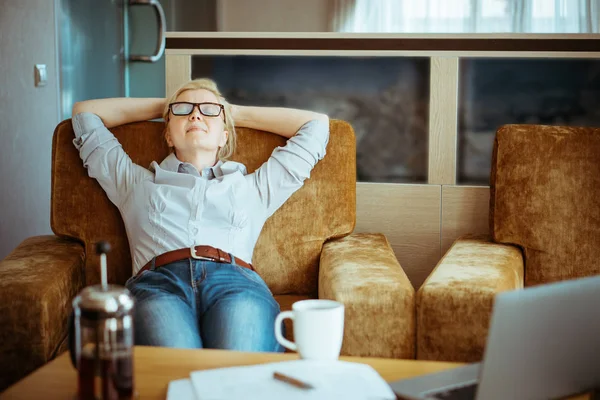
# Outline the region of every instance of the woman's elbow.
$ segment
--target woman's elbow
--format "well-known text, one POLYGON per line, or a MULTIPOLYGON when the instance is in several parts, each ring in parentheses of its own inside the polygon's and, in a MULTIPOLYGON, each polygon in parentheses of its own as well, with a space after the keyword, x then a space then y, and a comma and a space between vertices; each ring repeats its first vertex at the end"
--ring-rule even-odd
POLYGON ((328 124, 329 124, 329 117, 327 114, 317 113, 316 118, 314 119, 316 119, 323 123, 328 124))
POLYGON ((72 116, 74 116, 82 112, 82 102, 77 102, 73 105, 72 112, 72 116))

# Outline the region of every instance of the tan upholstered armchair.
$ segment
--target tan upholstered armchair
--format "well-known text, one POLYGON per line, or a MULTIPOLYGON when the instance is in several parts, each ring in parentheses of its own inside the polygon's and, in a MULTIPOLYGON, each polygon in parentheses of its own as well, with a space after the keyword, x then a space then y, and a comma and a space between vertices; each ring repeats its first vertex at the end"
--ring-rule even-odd
MULTIPOLYGON (((414 358, 414 290, 394 255, 385 237, 379 234, 353 234, 356 206, 356 154, 354 133, 350 125, 341 121, 331 121, 331 134, 325 158, 317 164, 309 180, 266 223, 255 249, 253 261, 255 268, 267 283, 285 311, 294 301, 315 297, 339 300, 347 306, 343 354, 400 358, 414 358)), ((117 208, 112 205, 96 181, 89 177, 72 142, 74 136, 70 121, 64 121, 55 130, 53 141, 51 227, 56 236, 42 236, 27 239, 0 264, 0 389, 38 367, 66 349, 66 323, 72 299, 84 286, 99 283, 99 263, 93 249, 98 240, 108 240, 113 247, 108 257, 108 280, 122 285, 131 274, 131 259, 126 233, 117 208)), ((163 123, 144 122, 121 126, 112 130, 126 151, 137 164, 148 167, 152 160, 161 160, 169 153, 163 138, 163 123)), ((268 158, 274 148, 285 143, 283 137, 263 132, 238 129, 238 150, 233 159, 244 163, 251 173, 268 158)))
POLYGON ((528 125, 508 125, 499 129, 496 134, 492 163, 489 220, 491 237, 465 237, 458 239, 442 259, 417 293, 417 359, 471 362, 481 360, 483 353, 495 294, 502 291, 585 276, 600 274, 600 129, 556 127, 528 125))

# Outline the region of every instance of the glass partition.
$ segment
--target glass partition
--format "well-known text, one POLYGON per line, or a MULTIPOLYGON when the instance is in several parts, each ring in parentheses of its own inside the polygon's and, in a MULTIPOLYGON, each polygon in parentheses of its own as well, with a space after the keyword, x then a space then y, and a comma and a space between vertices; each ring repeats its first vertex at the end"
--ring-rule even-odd
POLYGON ((429 58, 388 57, 270 56, 204 56, 194 55, 192 59, 192 78, 209 77, 216 81, 225 97, 233 104, 303 108, 325 113, 332 118, 348 121, 354 127, 357 143, 357 180, 369 182, 404 182, 427 183, 428 148, 429 58))
POLYGON ((491 157, 496 129, 505 124, 535 124, 581 126, 600 126, 600 61, 583 59, 460 59, 460 78, 458 120, 458 139, 457 184, 488 185, 491 166, 491 157))

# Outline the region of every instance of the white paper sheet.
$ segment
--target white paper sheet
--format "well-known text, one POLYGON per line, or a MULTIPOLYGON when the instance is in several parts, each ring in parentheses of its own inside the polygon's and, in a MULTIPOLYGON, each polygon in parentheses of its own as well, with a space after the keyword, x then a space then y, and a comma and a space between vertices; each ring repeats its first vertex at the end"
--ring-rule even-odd
POLYGON ((170 382, 168 387, 167 396, 167 400, 196 400, 196 398, 192 384, 191 379, 187 378, 185 379, 175 380, 170 382))
POLYGON ((299 360, 295 361, 262 364, 251 366, 225 368, 191 372, 192 385, 198 400, 243 399, 249 400, 256 399, 266 400, 271 399, 332 399, 336 398, 353 399, 397 399, 389 386, 373 368, 364 364, 336 361, 326 362, 318 361, 299 360), (314 389, 302 389, 273 378, 274 371, 279 372, 312 385, 314 389))

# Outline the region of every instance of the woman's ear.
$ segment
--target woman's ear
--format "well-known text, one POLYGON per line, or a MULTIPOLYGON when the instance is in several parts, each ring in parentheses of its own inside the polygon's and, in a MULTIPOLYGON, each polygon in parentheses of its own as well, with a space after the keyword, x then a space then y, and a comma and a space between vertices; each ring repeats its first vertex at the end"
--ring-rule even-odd
POLYGON ((224 147, 227 142, 229 133, 228 132, 227 130, 224 130, 222 136, 221 135, 221 140, 219 144, 219 147, 224 147))
POLYGON ((173 142, 171 138, 170 132, 167 127, 165 134, 165 139, 169 147, 173 147, 173 142))

